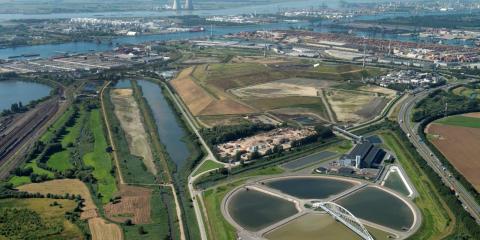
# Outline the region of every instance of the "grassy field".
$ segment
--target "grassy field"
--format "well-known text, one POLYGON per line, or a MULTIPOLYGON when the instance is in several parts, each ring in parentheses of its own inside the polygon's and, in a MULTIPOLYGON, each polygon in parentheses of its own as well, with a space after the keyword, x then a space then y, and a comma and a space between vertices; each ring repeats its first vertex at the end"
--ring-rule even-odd
MULTIPOLYGON (((33 173, 40 175, 46 175, 50 178, 52 178, 54 177, 54 173, 52 172, 39 167, 38 166, 36 160, 31 161, 33 162, 27 163, 24 166, 24 168, 32 167, 33 173)), ((11 183, 16 187, 24 184, 31 183, 30 177, 26 176, 14 176, 8 181, 11 183)))
POLYGON ((410 178, 419 194, 419 195, 414 201, 421 211, 423 219, 421 228, 419 230, 411 239, 441 239, 452 233, 455 225, 455 217, 450 211, 430 180, 423 172, 421 168, 415 160, 414 156, 408 151, 406 146, 399 139, 395 134, 389 131, 386 131, 379 134, 382 138, 386 146, 396 154, 398 160, 410 178))
POLYGON ((62 137, 61 143, 64 148, 68 147, 69 144, 74 144, 77 139, 80 135, 83 126, 86 119, 87 114, 85 114, 85 111, 79 111, 80 116, 78 116, 76 120, 74 125, 66 129, 67 133, 67 134, 62 137))
POLYGON ((200 173, 210 170, 222 167, 223 165, 219 163, 215 162, 211 160, 207 160, 197 169, 193 175, 194 176, 195 176, 200 173))
POLYGON ((459 87, 458 87, 452 90, 454 94, 463 96, 468 97, 480 99, 480 89, 473 89, 468 87, 463 86, 459 87))
POLYGON ((451 116, 435 121, 435 123, 458 126, 463 127, 476 128, 480 128, 480 119, 478 118, 470 117, 459 115, 454 115, 456 116, 451 116))
POLYGON ((89 121, 89 127, 93 134, 94 138, 94 147, 93 152, 88 153, 83 156, 83 160, 85 164, 94 168, 93 175, 97 180, 98 191, 102 196, 101 198, 103 203, 109 202, 109 200, 117 190, 115 179, 112 175, 111 171, 113 168, 112 161, 110 155, 106 152, 106 148, 108 147, 104 133, 102 120, 98 109, 96 109, 91 111, 89 121))
POLYGON ((40 141, 46 143, 50 142, 53 138, 55 134, 61 127, 65 125, 69 118, 74 114, 74 110, 73 108, 69 108, 63 115, 52 124, 45 133, 41 136, 40 141))
POLYGON ((47 166, 61 172, 65 171, 65 170, 73 168, 73 166, 69 159, 71 156, 70 157, 70 153, 68 150, 66 150, 52 154, 47 162, 47 166))
POLYGON ((4 199, 0 200, 0 212, 2 212, 2 221, 0 221, 0 239, 84 239, 83 233, 77 226, 65 218, 65 213, 68 211, 72 212, 77 205, 76 201, 60 199, 32 199, 4 199), (7 214, 6 209, 14 209, 21 210, 14 213, 7 214), (59 205, 52 206, 55 201, 59 205), (1 234, 8 232, 7 236, 1 234))

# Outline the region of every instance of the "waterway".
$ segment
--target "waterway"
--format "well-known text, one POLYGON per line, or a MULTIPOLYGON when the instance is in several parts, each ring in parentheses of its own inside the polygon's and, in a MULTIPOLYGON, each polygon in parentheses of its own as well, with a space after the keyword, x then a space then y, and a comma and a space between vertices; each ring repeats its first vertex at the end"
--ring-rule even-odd
POLYGON ((284 178, 267 182, 265 184, 269 187, 280 191, 283 193, 302 199, 325 199, 329 197, 340 193, 354 186, 355 184, 351 182, 334 179, 326 178, 304 177, 295 177, 293 178, 284 178))
MULTIPOLYGON (((186 32, 166 34, 148 35, 144 35, 129 37, 125 36, 112 38, 111 43, 77 42, 16 47, 0 49, 0 59, 6 59, 11 56, 17 56, 33 54, 39 54, 39 57, 46 58, 65 53, 80 53, 104 51, 112 50, 116 45, 129 44, 139 44, 152 41, 185 40, 192 39, 204 38, 211 35, 218 36, 245 31, 266 30, 280 30, 303 27, 312 27, 315 32, 342 32, 343 30, 321 26, 314 26, 307 22, 290 23, 280 22, 281 23, 261 24, 242 26, 224 26, 214 27, 213 31, 197 32, 186 32)), ((171 11, 155 12, 141 11, 139 12, 121 12, 99 13, 74 13, 68 14, 64 13, 46 14, 31 14, 27 15, 19 14, 0 14, 0 20, 23 19, 47 19, 81 17, 133 17, 166 16, 178 14, 184 14, 185 12, 176 13, 171 11)), ((267 5, 253 6, 231 9, 203 10, 188 12, 185 14, 197 14, 202 16, 211 15, 231 15, 257 12, 258 13, 276 13, 279 9, 292 8, 301 9, 322 4, 315 0, 307 0, 305 1, 294 1, 286 3, 267 5)), ((418 39, 414 37, 394 34, 376 34, 366 31, 353 31, 352 33, 358 36, 364 36, 372 38, 418 42, 418 41, 429 42, 435 42, 436 40, 424 38, 418 39)), ((411 13, 401 12, 394 13, 385 13, 374 15, 357 17, 354 19, 366 19, 370 20, 388 17, 405 16, 409 16, 411 13)), ((453 45, 473 45, 473 41, 447 40, 443 43, 453 45)), ((426 14, 434 14, 432 13, 419 13, 419 15, 426 14)), ((339 1, 332 4, 336 5, 339 1)))
POLYGON ((34 14, 0 14, 0 21, 26 19, 70 19, 68 18, 100 17, 160 17, 180 15, 198 15, 202 16, 225 15, 252 14, 252 13, 263 14, 268 14, 275 13, 282 10, 289 9, 305 9, 315 7, 321 7, 323 3, 332 8, 340 8, 340 4, 342 1, 347 2, 375 2, 388 1, 386 0, 333 0, 329 1, 307 0, 294 0, 294 1, 266 4, 253 5, 248 5, 241 7, 204 10, 182 11, 173 11, 169 10, 157 11, 130 11, 108 12, 91 12, 69 13, 34 14))
POLYGON ((399 198, 383 190, 373 187, 367 187, 337 201, 337 203, 350 211, 356 217, 400 231, 404 231, 411 228, 413 224, 414 218, 412 210, 399 198))
POLYGON ((40 99, 49 95, 52 89, 48 86, 43 84, 32 82, 19 81, 13 80, 6 81, 0 81, 0 111, 11 108, 11 104, 21 102, 25 105, 32 101, 40 99))
POLYGON ((268 194, 253 190, 240 189, 232 196, 229 202, 228 209, 230 215, 237 224, 250 231, 258 231, 270 225, 295 214, 298 212, 294 204, 294 203, 288 201, 268 194))
POLYGON ((183 140, 186 135, 185 131, 179 123, 175 113, 165 98, 159 85, 145 80, 139 80, 138 83, 142 89, 143 95, 150 107, 155 120, 159 136, 161 141, 165 146, 168 153, 172 161, 178 166, 182 166, 190 155, 189 149, 183 140))

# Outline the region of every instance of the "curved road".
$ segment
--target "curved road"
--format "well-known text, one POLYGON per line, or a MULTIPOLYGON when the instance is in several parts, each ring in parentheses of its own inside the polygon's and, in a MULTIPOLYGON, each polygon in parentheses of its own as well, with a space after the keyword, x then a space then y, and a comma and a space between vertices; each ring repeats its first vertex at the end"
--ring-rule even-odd
POLYGON ((480 223, 480 206, 462 184, 454 178, 448 170, 444 170, 442 163, 426 144, 422 142, 421 138, 417 135, 419 124, 413 124, 410 120, 413 109, 418 101, 428 96, 429 93, 437 89, 447 89, 456 86, 451 84, 423 92, 416 95, 412 95, 407 98, 401 108, 398 118, 398 122, 403 131, 408 135, 410 141, 415 147, 420 155, 426 160, 428 164, 441 178, 444 184, 454 190, 457 194, 458 198, 462 203, 467 211, 476 219, 477 223, 480 223))

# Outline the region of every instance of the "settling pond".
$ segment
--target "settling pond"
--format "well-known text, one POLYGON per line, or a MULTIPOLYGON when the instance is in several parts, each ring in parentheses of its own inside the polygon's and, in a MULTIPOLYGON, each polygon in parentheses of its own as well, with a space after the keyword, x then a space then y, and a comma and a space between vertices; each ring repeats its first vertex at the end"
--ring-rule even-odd
POLYGON ((27 105, 29 102, 40 99, 49 95, 51 90, 49 86, 43 84, 32 82, 21 81, 13 80, 8 80, 6 81, 0 81, 0 112, 6 109, 10 109, 11 105, 14 103, 22 102, 23 105, 27 105))
POLYGON ((383 190, 373 187, 367 187, 337 201, 337 203, 347 209, 358 218, 388 227, 398 231, 404 231, 410 229, 414 222, 414 214, 407 204, 397 197, 383 190))
POLYGON ((254 190, 240 189, 235 194, 230 200, 228 207, 229 214, 234 220, 237 223, 249 231, 258 231, 272 224, 297 213, 297 210, 294 203, 271 195, 254 190))
POLYGON ((172 160, 176 165, 181 167, 190 155, 190 151, 183 139, 186 137, 186 133, 178 121, 175 113, 167 101, 159 85, 145 80, 139 80, 138 83, 142 90, 144 96, 151 109, 161 141, 164 144, 169 155, 172 160))
POLYGON ((325 199, 333 195, 335 195, 345 191, 355 186, 354 182, 347 181, 336 179, 327 178, 307 177, 295 177, 293 178, 282 178, 277 180, 269 181, 265 183, 270 188, 281 191, 283 193, 302 199, 325 199))

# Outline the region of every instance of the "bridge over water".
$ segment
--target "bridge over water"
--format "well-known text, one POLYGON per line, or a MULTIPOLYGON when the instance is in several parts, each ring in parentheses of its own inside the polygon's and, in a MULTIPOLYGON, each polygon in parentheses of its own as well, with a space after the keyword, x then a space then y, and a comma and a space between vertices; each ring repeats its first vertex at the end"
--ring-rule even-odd
POLYGON ((316 202, 311 205, 315 208, 320 208, 329 214, 349 228, 361 237, 366 240, 374 240, 374 239, 360 221, 351 213, 343 207, 335 203, 331 202, 316 202))

